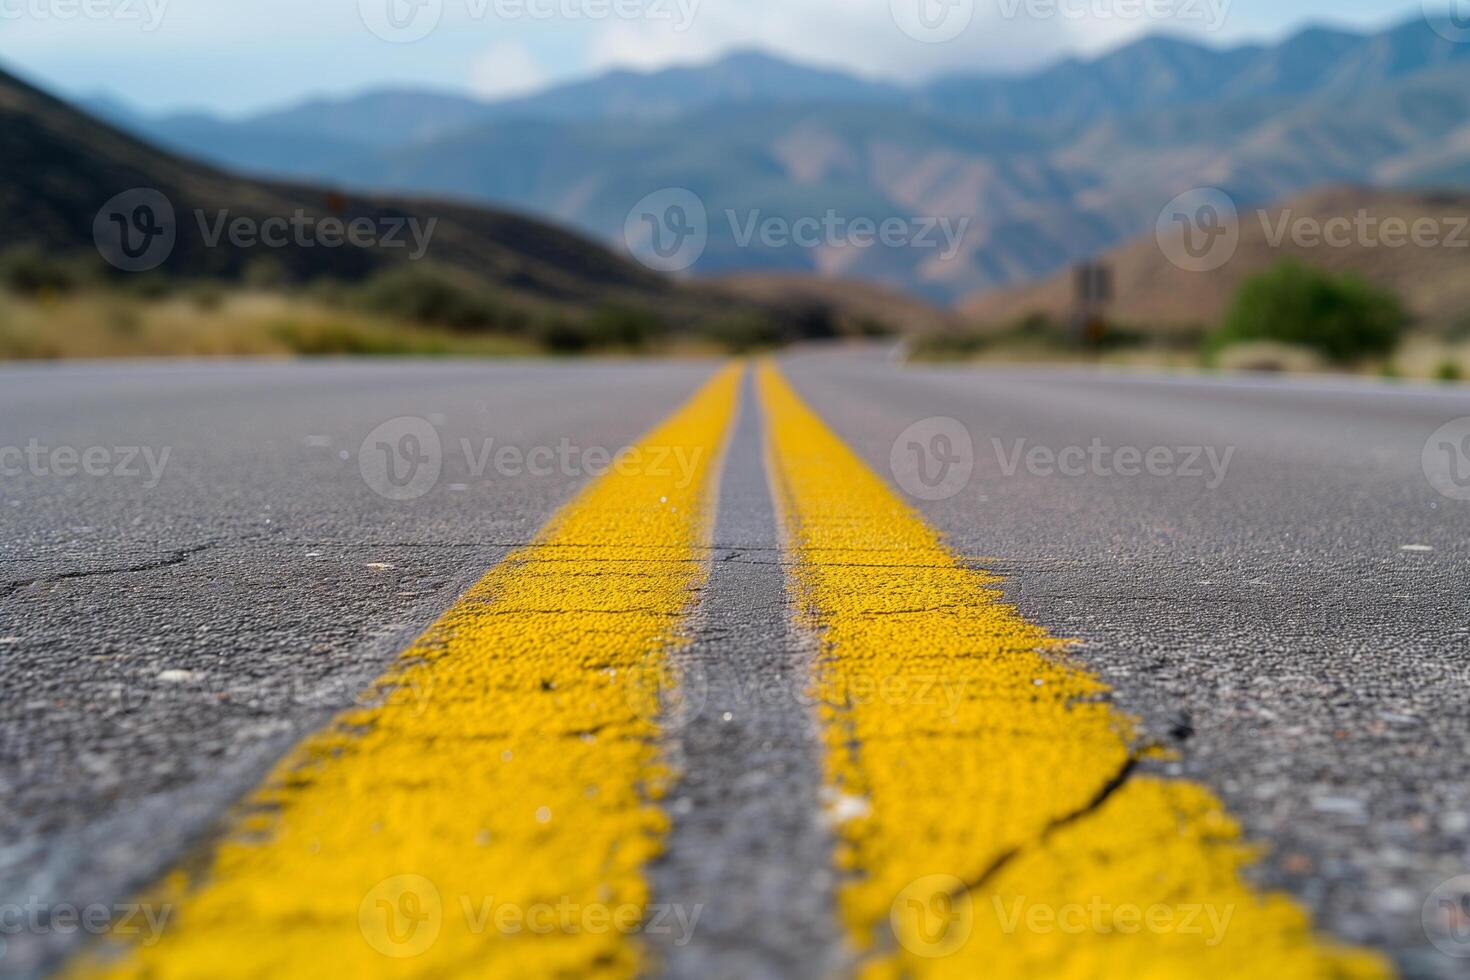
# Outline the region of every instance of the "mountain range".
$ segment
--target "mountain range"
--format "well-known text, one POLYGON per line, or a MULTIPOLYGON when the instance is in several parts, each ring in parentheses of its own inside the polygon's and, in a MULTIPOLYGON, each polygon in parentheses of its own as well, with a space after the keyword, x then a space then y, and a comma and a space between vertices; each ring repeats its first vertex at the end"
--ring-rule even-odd
POLYGON ((1245 207, 1279 200, 1322 185, 1352 183, 1400 188, 1470 182, 1470 45, 1455 44, 1421 18, 1378 34, 1310 27, 1276 44, 1215 48, 1164 35, 1146 38, 1092 60, 1069 59, 1026 75, 954 74, 912 89, 791 63, 757 52, 738 52, 709 65, 644 73, 620 71, 511 100, 488 102, 448 92, 396 90, 308 103, 235 121, 200 115, 148 117, 111 101, 91 100, 87 108, 169 148, 234 168, 278 177, 330 179, 360 188, 434 194, 536 213, 616 245, 634 203, 665 186, 691 189, 707 207, 710 243, 693 271, 704 274, 755 273, 868 279, 946 303, 1047 275, 1147 230, 1171 197, 1202 184, 1220 187, 1245 207), (827 241, 812 247, 741 238, 750 221, 817 219, 832 213, 846 220, 946 221, 966 231, 956 251, 827 241))
MULTIPOLYGON (((577 315, 607 307, 657 313, 683 325, 721 321, 733 315, 769 316, 781 327, 796 314, 699 284, 683 284, 651 271, 583 236, 510 211, 423 198, 346 192, 332 185, 246 178, 169 153, 115 128, 10 75, 0 71, 0 157, 8 161, 0 185, 0 250, 28 248, 60 257, 91 255, 111 247, 102 231, 109 205, 122 199, 119 224, 139 221, 135 206, 147 205, 149 226, 171 226, 176 240, 148 267, 159 278, 230 281, 249 277, 255 263, 269 263, 271 274, 292 283, 357 282, 418 257, 409 240, 445 275, 485 289, 511 312, 577 315), (259 229, 271 221, 316 228, 329 218, 347 226, 360 222, 404 247, 359 247, 339 237, 335 248, 324 230, 316 241, 285 232, 280 243, 269 247, 216 230, 243 220, 259 229), (159 215, 173 211, 172 223, 159 215)), ((123 240, 157 236, 122 228, 123 240)))

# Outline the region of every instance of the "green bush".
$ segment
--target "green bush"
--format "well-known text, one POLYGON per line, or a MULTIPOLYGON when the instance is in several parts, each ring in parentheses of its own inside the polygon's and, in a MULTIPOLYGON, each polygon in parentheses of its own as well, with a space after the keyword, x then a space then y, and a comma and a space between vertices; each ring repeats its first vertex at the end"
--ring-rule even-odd
POLYGON ((647 311, 615 306, 605 306, 594 312, 586 326, 592 346, 622 348, 638 350, 664 338, 669 333, 667 324, 657 315, 647 311))
POLYGON ((575 354, 584 352, 592 346, 592 338, 584 323, 558 316, 550 318, 539 325, 536 333, 538 342, 550 351, 557 354, 575 354))
POLYGON ((356 291, 356 304, 370 312, 462 331, 493 330, 513 331, 524 325, 524 319, 498 302, 484 290, 467 283, 450 273, 426 265, 405 265, 376 273, 356 291))
POLYGON ((1446 358, 1437 367, 1435 375, 1436 379, 1442 382, 1460 382, 1465 378, 1460 364, 1455 360, 1446 358))
POLYGON ((1255 341, 1272 341, 1308 347, 1339 364, 1391 354, 1409 320, 1401 300, 1391 291, 1376 287, 1354 274, 1335 275, 1290 260, 1243 283, 1224 324, 1210 338, 1216 349, 1236 343, 1255 341))
POLYGON ((23 296, 35 296, 47 293, 63 294, 71 292, 95 276, 95 270, 85 258, 76 256, 65 257, 45 252, 33 244, 13 247, 0 255, 0 285, 11 292, 23 296))
POLYGON ((732 352, 738 354, 778 347, 787 339, 774 321, 769 317, 756 314, 732 314, 704 324, 699 329, 700 335, 732 352))
POLYGON ((554 354, 574 354, 597 350, 641 350, 664 338, 669 332, 667 323, 656 314, 640 310, 606 305, 585 317, 577 318, 566 315, 553 315, 538 324, 535 333, 538 342, 554 354))

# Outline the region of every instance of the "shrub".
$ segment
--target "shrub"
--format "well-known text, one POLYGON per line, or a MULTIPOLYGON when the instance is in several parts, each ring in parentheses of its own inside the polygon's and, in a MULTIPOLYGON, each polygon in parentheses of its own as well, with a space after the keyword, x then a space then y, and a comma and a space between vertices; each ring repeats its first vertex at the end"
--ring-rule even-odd
POLYGON ((537 324, 536 338, 542 346, 557 354, 573 354, 596 350, 640 350, 665 337, 669 328, 662 318, 650 312, 629 308, 606 306, 587 316, 578 318, 566 315, 553 315, 537 324))
POLYGON ((558 316, 549 319, 540 324, 537 330, 537 339, 547 349, 558 354, 572 354, 584 352, 591 346, 591 338, 585 324, 558 316))
POLYGON ((64 257, 45 252, 35 245, 22 245, 0 254, 0 285, 17 295, 30 296, 71 292, 92 276, 92 271, 85 259, 77 257, 64 257))
POLYGON ((1290 260, 1243 283, 1225 322, 1211 338, 1217 349, 1230 344, 1255 341, 1272 341, 1311 348, 1335 363, 1345 363, 1392 353, 1409 319, 1399 298, 1390 291, 1376 287, 1354 274, 1335 275, 1290 260))
POLYGON ((1464 374, 1459 362, 1453 359, 1445 358, 1437 367, 1435 375, 1436 379, 1442 382, 1461 382, 1464 378, 1464 374))
POLYGON ((606 306, 596 310, 585 326, 591 346, 641 349, 666 336, 668 332, 668 326, 659 316, 647 311, 615 306, 606 306))
POLYGON ((456 330, 512 329, 520 325, 519 318, 504 308, 483 290, 463 282, 453 275, 430 266, 405 265, 380 272, 369 278, 356 293, 357 305, 375 313, 428 324, 440 325, 456 330))
POLYGON ((770 317, 754 314, 732 314, 707 323, 700 328, 701 335, 723 347, 730 352, 738 354, 780 346, 786 339, 777 325, 770 317))

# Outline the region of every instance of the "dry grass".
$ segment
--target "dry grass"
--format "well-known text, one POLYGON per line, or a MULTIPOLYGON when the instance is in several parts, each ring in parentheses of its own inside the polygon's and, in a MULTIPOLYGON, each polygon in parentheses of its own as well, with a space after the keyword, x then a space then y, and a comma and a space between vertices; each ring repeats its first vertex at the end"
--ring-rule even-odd
POLYGON ((25 299, 0 293, 0 359, 42 359, 188 356, 403 355, 451 355, 508 356, 539 353, 539 347, 530 340, 499 335, 460 334, 328 306, 306 299, 262 292, 203 292, 157 300, 110 293, 93 293, 25 299))

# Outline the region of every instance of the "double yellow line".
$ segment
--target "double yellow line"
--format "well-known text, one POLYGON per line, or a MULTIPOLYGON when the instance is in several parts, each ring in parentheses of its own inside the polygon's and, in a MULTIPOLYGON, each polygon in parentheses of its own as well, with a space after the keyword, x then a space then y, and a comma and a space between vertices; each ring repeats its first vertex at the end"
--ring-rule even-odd
MULTIPOLYGON (((743 368, 720 373, 638 448, 681 451, 696 464, 692 482, 658 469, 610 472, 563 509, 529 547, 505 559, 418 640, 378 684, 379 704, 350 712, 297 748, 243 806, 204 861, 173 873, 149 899, 174 906, 170 929, 152 946, 119 938, 73 963, 73 975, 175 978, 341 976, 475 977, 634 976, 658 969, 636 937, 653 902, 646 872, 670 826, 659 802, 674 778, 660 751, 659 707, 678 687, 671 660, 707 575, 720 461, 737 413, 743 368)), ((854 972, 867 976, 1046 977, 1377 977, 1388 973, 1379 957, 1318 940, 1305 913, 1283 896, 1253 893, 1239 875, 1252 853, 1219 802, 1203 787, 1134 774, 1139 752, 1130 722, 1105 701, 1106 687, 1067 657, 1063 645, 1001 602, 994 578, 971 570, 836 437, 767 363, 758 374, 774 494, 785 531, 791 591, 825 651, 811 685, 819 696, 829 794, 843 803, 834 856, 854 972), (879 685, 895 697, 854 697, 879 685)))

